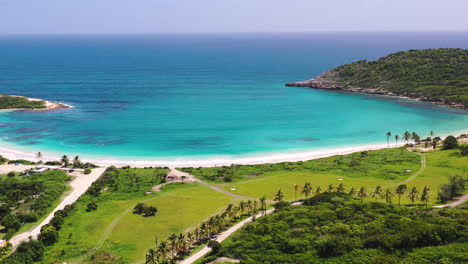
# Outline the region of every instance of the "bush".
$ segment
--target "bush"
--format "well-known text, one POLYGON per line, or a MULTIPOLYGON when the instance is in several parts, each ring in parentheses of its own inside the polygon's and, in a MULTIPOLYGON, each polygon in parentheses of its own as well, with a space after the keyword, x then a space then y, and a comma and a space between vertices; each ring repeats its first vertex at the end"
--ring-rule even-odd
POLYGON ((452 149, 456 149, 458 147, 458 143, 457 139, 453 136, 448 136, 443 140, 443 144, 442 149, 445 150, 452 149))
POLYGON ((8 161, 8 164, 15 164, 17 163, 25 165, 33 165, 37 163, 31 161, 20 159, 18 160, 12 160, 8 161))
POLYGON ((61 166, 62 164, 61 162, 57 161, 49 161, 45 162, 45 165, 54 166, 61 166))
POLYGON ((98 206, 96 202, 91 202, 87 204, 87 209, 85 210, 89 212, 90 211, 97 210, 98 206))
POLYGON ((83 173, 86 174, 90 174, 92 172, 91 169, 87 168, 86 168, 83 173))
POLYGON ((211 248, 214 254, 218 253, 221 249, 221 244, 218 242, 214 240, 210 240, 207 245, 210 249, 211 248))
POLYGON ((56 229, 53 225, 46 225, 41 228, 41 231, 38 237, 39 240, 45 244, 43 245, 51 245, 58 241, 58 233, 56 229))
POLYGON ((11 171, 6 175, 11 178, 16 176, 16 173, 13 171, 11 171))
POLYGON ((8 159, 0 155, 0 164, 3 164, 7 162, 8 160, 8 159))
POLYGON ((466 145, 461 145, 459 146, 460 152, 461 155, 464 156, 468 156, 468 145, 464 144, 466 145))
POLYGON ((139 203, 134 207, 133 212, 133 214, 138 214, 142 215, 146 217, 149 216, 155 216, 158 210, 157 208, 153 206, 149 206, 143 203, 139 203))
POLYGON ((21 226, 21 224, 18 217, 16 215, 10 214, 9 214, 2 219, 1 224, 8 230, 12 229, 14 230, 18 230, 21 226))

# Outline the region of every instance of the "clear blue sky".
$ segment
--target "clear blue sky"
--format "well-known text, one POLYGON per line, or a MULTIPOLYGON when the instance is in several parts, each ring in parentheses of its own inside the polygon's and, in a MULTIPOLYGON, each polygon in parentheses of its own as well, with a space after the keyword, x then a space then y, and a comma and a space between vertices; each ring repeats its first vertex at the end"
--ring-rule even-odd
POLYGON ((468 0, 0 0, 0 34, 113 33, 191 32, 293 32, 318 31, 468 31, 468 0))

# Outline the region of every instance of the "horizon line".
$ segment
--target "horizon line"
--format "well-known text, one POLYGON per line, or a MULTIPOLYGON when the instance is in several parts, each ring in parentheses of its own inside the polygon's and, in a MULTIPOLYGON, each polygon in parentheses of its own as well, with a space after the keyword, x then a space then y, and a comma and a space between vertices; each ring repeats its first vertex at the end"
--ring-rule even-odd
POLYGON ((163 31, 159 32, 50 32, 28 33, 24 32, 14 33, 0 33, 0 36, 50 36, 91 35, 190 35, 188 34, 197 35, 220 34, 309 34, 346 33, 350 34, 369 33, 468 33, 468 30, 358 30, 336 30, 322 31, 317 31, 223 31, 202 31, 186 32, 182 31, 166 32, 163 31))

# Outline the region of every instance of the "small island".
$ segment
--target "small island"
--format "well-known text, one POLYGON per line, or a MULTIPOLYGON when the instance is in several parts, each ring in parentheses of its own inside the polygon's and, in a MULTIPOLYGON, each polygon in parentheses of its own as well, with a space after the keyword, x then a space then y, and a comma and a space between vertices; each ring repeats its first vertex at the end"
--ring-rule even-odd
POLYGON ((286 86, 307 87, 330 90, 337 90, 394 96, 402 96, 414 99, 466 109, 468 108, 468 49, 452 49, 444 48, 440 49, 410 50, 394 53, 374 61, 361 60, 329 70, 312 79, 298 82, 287 83, 286 86))
POLYGON ((0 94, 0 110, 50 110, 62 108, 71 108, 66 105, 45 100, 20 96, 12 95, 8 95, 0 94))

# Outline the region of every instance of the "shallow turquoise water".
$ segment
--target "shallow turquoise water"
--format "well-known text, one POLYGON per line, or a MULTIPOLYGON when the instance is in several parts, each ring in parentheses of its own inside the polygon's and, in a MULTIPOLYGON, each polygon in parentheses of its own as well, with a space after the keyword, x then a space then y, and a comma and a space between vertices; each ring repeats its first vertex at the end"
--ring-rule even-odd
POLYGON ((441 34, 269 34, 118 36, 98 36, 0 37, 0 93, 17 94, 63 102, 75 108, 46 112, 34 112, 24 111, 0 113, 0 146, 13 146, 28 151, 41 151, 47 154, 79 154, 83 157, 112 157, 120 159, 140 159, 209 158, 221 156, 253 156, 268 153, 298 152, 331 147, 386 142, 385 132, 401 135, 404 131, 415 131, 424 137, 432 130, 439 134, 468 130, 468 111, 400 99, 325 91, 302 88, 283 87, 286 82, 308 79, 329 68, 358 59, 374 59, 394 51, 413 48, 450 47, 468 48, 468 37, 465 33, 441 34))

